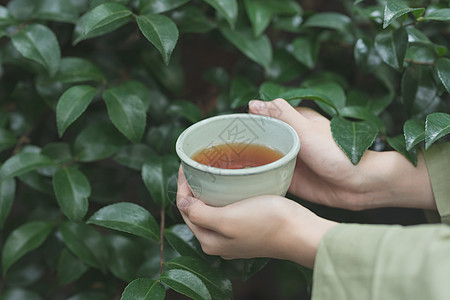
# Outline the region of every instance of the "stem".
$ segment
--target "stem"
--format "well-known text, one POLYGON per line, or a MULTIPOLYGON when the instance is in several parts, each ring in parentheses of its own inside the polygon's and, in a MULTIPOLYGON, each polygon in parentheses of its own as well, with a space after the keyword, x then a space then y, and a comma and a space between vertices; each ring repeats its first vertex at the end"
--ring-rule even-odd
POLYGON ((161 274, 163 270, 164 258, 164 253, 163 255, 164 247, 164 236, 165 218, 165 209, 164 206, 161 210, 161 214, 160 231, 160 271, 159 273, 161 274))
POLYGON ((47 108, 41 115, 37 121, 19 138, 17 143, 13 150, 12 154, 14 155, 18 153, 22 148, 25 144, 27 144, 31 143, 31 140, 29 136, 33 133, 33 132, 39 125, 39 124, 45 120, 49 110, 47 108))

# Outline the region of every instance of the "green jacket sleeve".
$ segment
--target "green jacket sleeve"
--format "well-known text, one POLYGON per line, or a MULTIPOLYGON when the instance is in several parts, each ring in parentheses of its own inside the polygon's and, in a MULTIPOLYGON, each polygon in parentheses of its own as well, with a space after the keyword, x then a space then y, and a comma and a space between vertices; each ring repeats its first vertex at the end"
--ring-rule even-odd
MULTIPOLYGON (((313 279, 312 300, 332 299, 337 300, 360 300, 364 299, 379 300, 390 300, 403 299, 414 300, 431 299, 435 300, 450 299, 450 286, 448 282, 450 275, 450 226, 443 224, 428 224, 412 226, 384 225, 340 224, 329 231, 321 241, 316 258, 313 279)), ((450 143, 437 145, 425 153, 426 160, 439 213, 443 222, 450 222, 450 143)))

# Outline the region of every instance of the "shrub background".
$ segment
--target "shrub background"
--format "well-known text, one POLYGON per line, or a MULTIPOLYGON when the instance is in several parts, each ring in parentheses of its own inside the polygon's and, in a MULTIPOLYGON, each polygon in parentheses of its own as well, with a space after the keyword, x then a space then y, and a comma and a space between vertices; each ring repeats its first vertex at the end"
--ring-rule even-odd
MULTIPOLYGON (((276 299, 309 299, 312 271, 287 262, 264 259, 226 261, 205 254, 178 214, 174 203, 179 162, 174 151, 174 142, 183 129, 195 122, 211 115, 245 111, 249 100, 283 97, 295 105, 301 103, 313 107, 330 118, 333 137, 355 165, 367 149, 399 151, 415 165, 418 149, 447 140, 450 129, 450 61, 448 52, 450 29, 450 7, 448 1, 389 1, 195 0, 10 0, 2 0, 0 8, 0 231, 1 267, 0 299, 182 299, 276 299)), ((421 210, 386 209, 358 212, 327 208, 296 199, 319 214, 335 220, 353 222, 413 224, 425 221, 421 210)))

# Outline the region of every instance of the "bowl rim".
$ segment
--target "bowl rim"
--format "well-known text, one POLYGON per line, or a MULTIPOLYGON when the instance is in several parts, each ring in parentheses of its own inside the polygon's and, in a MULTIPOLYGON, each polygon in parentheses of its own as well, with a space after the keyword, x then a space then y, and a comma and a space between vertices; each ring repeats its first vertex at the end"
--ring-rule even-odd
POLYGON ((230 114, 220 115, 207 118, 195 123, 188 127, 181 133, 177 139, 175 147, 176 148, 176 152, 182 163, 186 164, 195 169, 204 172, 215 175, 228 175, 233 176, 257 174, 262 173, 279 168, 283 166, 293 159, 296 158, 300 149, 300 140, 298 134, 290 125, 283 121, 272 117, 246 113, 234 113, 230 114), (182 148, 182 145, 187 135, 192 131, 206 123, 221 119, 230 119, 240 117, 249 119, 252 118, 263 119, 268 121, 277 123, 285 127, 291 134, 293 138, 293 144, 289 151, 281 158, 271 163, 256 167, 245 169, 225 169, 204 165, 194 160, 185 153, 182 148))

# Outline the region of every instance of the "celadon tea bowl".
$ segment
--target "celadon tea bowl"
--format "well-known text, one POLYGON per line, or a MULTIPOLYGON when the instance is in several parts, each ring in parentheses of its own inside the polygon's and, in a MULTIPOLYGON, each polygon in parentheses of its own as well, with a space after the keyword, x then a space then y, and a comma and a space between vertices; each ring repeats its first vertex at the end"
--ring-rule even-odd
MULTIPOLYGON (((176 151, 181 161, 182 167, 189 186, 194 196, 213 206, 224 206, 249 197, 267 194, 285 196, 291 182, 298 152, 300 148, 300 140, 294 129, 286 123, 271 117, 243 113, 217 116, 205 119, 190 126, 178 137, 176 144, 176 151), (214 149, 214 145, 224 145, 232 145, 234 151, 238 154, 245 150, 247 144, 257 144, 269 147, 279 151, 284 155, 279 159, 270 163, 256 167, 241 169, 224 169, 206 165, 195 161, 191 158, 193 154, 206 148, 214 149)), ((220 159, 220 153, 209 152, 211 159, 220 159)))

